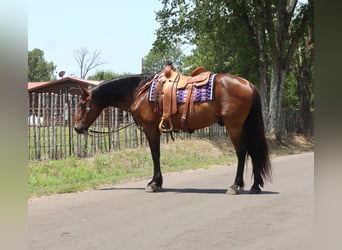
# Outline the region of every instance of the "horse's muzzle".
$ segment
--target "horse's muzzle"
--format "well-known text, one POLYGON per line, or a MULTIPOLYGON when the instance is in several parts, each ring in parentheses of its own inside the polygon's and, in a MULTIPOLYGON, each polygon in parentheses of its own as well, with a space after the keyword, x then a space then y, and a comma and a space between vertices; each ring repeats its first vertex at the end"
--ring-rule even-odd
POLYGON ((77 133, 80 134, 84 134, 88 129, 82 126, 81 127, 77 127, 75 126, 74 128, 77 133))

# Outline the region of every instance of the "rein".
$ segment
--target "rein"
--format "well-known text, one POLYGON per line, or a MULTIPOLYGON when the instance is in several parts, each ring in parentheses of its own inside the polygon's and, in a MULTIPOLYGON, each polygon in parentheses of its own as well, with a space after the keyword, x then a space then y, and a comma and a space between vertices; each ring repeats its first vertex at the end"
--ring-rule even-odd
POLYGON ((90 129, 89 132, 96 134, 108 134, 118 132, 121 130, 126 128, 130 126, 134 123, 134 122, 135 121, 131 122, 121 127, 114 129, 115 130, 104 132, 106 131, 99 131, 90 129))
MULTIPOLYGON (((113 133, 118 132, 130 126, 136 122, 133 121, 129 123, 124 125, 124 126, 114 129, 110 131, 99 131, 91 129, 87 131, 95 134, 109 134, 113 133)), ((120 122, 119 120, 119 125, 127 116, 128 118, 128 113, 125 113, 127 114, 123 117, 122 118, 120 122)))
MULTIPOLYGON (((94 134, 109 134, 113 133, 118 132, 123 129, 130 126, 135 122, 133 121, 121 127, 114 129, 115 130, 104 132, 106 131, 99 131, 91 129, 87 131, 90 132, 94 134)), ((82 124, 85 124, 86 119, 91 109, 91 105, 90 105, 86 107, 86 111, 82 121, 82 124)), ((119 125, 127 116, 128 118, 128 114, 126 114, 119 122, 119 125)))

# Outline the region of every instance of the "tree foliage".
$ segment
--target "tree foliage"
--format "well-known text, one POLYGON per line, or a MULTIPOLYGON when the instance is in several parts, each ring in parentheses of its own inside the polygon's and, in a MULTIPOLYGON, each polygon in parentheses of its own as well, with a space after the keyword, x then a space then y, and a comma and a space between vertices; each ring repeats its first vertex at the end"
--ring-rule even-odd
POLYGON ((153 45, 162 51, 170 42, 182 44, 189 44, 194 45, 193 53, 184 59, 184 68, 194 68, 199 65, 216 72, 229 72, 234 74, 243 75, 253 81, 257 79, 256 69, 257 61, 257 56, 252 46, 245 26, 242 25, 242 20, 233 15, 231 8, 231 4, 224 1, 196 0, 190 1, 182 0, 176 1, 163 1, 164 7, 157 14, 157 20, 162 25, 157 32, 157 39, 153 45))
POLYGON ((56 67, 53 62, 47 62, 44 58, 44 53, 41 49, 36 48, 31 51, 28 51, 28 81, 31 82, 35 82, 48 81, 55 80, 56 78, 54 74, 56 67))
POLYGON ((245 77, 255 83, 260 88, 263 99, 263 112, 268 131, 280 139, 281 114, 280 109, 286 105, 295 106, 299 104, 298 92, 295 85, 301 83, 295 81, 291 66, 295 54, 301 42, 307 34, 307 27, 313 24, 313 0, 302 2, 295 0, 249 0, 227 1, 197 0, 178 0, 172 1, 162 0, 163 8, 157 14, 156 18, 161 27, 157 30, 157 38, 152 48, 161 51, 166 51, 170 43, 177 44, 189 44, 194 45, 193 52, 184 59, 184 67, 186 68, 204 65, 207 70, 218 72, 227 72, 245 77), (297 95, 296 99, 291 95, 297 95))
POLYGON ((90 76, 86 79, 91 80, 98 80, 96 81, 110 80, 116 78, 122 77, 128 75, 132 75, 129 73, 117 73, 110 71, 98 71, 93 75, 90 76))
POLYGON ((183 65, 184 55, 181 50, 179 46, 176 46, 169 42, 168 46, 161 50, 157 47, 153 47, 148 54, 148 55, 143 58, 143 65, 142 70, 144 73, 157 72, 161 70, 165 65, 166 61, 168 60, 172 61, 174 66, 180 71, 184 70, 183 69, 183 65))
POLYGON ((298 105, 301 113, 299 121, 300 121, 300 127, 298 132, 307 136, 310 132, 310 111, 312 107, 314 107, 313 81, 314 69, 314 63, 313 59, 314 53, 314 35, 313 16, 313 12, 309 12, 308 19, 308 24, 305 30, 305 35, 299 42, 298 48, 295 53, 295 59, 292 63, 292 70, 294 74, 297 81, 297 89, 299 102, 298 105))
POLYGON ((288 1, 284 0, 280 0, 278 1, 265 1, 265 6, 266 16, 268 16, 266 24, 266 30, 269 37, 268 39, 270 48, 271 68, 270 96, 269 105, 269 111, 267 119, 267 128, 269 132, 275 135, 279 141, 281 137, 281 123, 280 110, 282 107, 283 90, 286 83, 285 79, 289 72, 291 63, 293 61, 293 57, 300 40, 304 36, 306 28, 308 24, 310 13, 313 12, 313 1, 310 1, 306 4, 299 4, 297 7, 297 1, 295 0, 288 1))

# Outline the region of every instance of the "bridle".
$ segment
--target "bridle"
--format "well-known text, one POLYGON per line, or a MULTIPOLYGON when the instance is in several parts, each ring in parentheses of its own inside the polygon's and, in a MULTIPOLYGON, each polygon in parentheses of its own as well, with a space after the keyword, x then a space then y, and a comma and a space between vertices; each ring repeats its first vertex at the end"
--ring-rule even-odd
MULTIPOLYGON (((91 109, 90 110, 90 105, 88 106, 86 106, 85 113, 85 115, 83 116, 81 124, 84 126, 86 126, 85 122, 89 113, 90 113, 91 109)), ((85 102, 87 101, 85 100, 84 100, 85 102)))

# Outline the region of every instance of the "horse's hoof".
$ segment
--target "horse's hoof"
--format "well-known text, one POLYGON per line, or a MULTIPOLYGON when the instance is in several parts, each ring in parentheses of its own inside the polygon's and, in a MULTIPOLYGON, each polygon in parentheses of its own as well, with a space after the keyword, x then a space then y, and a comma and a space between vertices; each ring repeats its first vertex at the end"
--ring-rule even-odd
POLYGON ((227 190, 226 194, 229 195, 237 195, 238 193, 238 189, 233 187, 229 187, 227 190))
POLYGON ((151 186, 147 186, 145 189, 146 192, 150 193, 155 192, 151 186))
POLYGON ((258 187, 252 187, 249 192, 249 194, 260 194, 261 193, 261 189, 258 187))
POLYGON ((150 193, 154 192, 158 192, 161 191, 161 188, 157 186, 157 185, 153 183, 153 184, 148 185, 145 189, 146 192, 150 192, 150 193))

